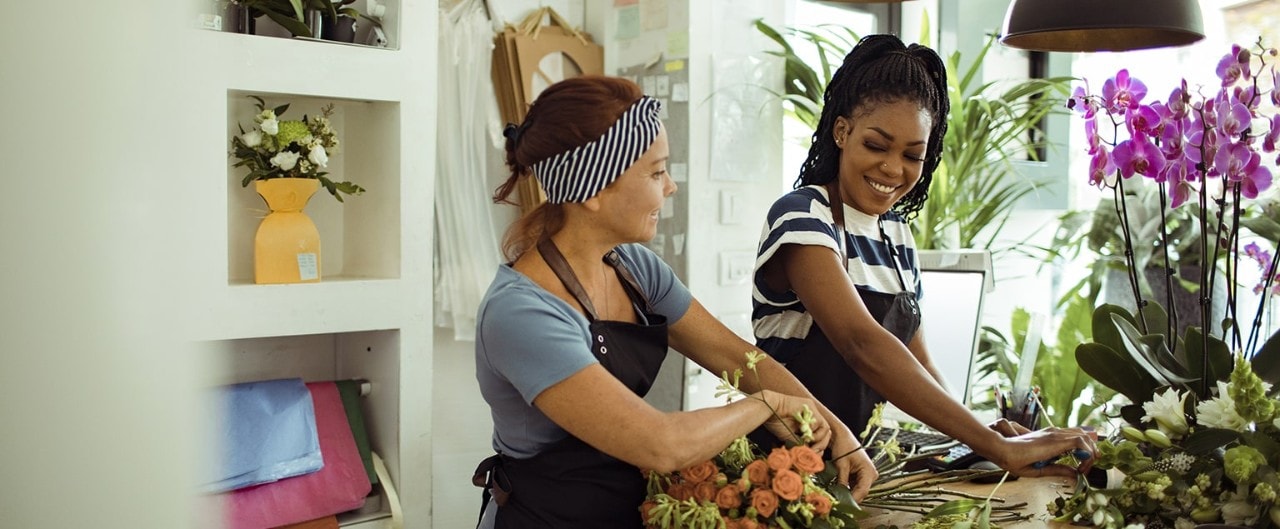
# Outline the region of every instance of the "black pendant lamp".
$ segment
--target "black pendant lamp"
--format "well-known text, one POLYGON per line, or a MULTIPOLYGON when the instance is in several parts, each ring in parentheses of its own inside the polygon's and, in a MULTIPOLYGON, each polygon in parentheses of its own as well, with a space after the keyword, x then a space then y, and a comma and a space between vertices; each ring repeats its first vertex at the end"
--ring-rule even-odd
POLYGON ((1192 44, 1204 38, 1203 26, 1200 8, 1196 0, 1010 0, 999 41, 1006 46, 1030 50, 1068 52, 1122 51, 1192 44))

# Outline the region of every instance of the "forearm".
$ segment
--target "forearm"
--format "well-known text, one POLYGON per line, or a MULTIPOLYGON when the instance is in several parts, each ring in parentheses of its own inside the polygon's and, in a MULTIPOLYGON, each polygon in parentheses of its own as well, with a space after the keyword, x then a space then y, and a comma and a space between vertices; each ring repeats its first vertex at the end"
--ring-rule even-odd
POLYGON ((757 391, 763 389, 767 389, 790 395, 809 397, 817 408, 815 412, 825 418, 832 429, 833 435, 837 437, 847 437, 852 443, 853 447, 861 446, 853 432, 822 403, 815 398, 806 387, 789 372, 786 367, 768 356, 756 364, 756 369, 759 374, 759 382, 752 375, 746 375, 740 384, 743 391, 757 391))
POLYGON ((906 413, 935 429, 967 444, 980 454, 993 457, 1003 448, 1003 439, 976 419, 969 410, 951 396, 939 382, 940 375, 925 368, 899 341, 886 331, 870 334, 862 339, 846 338, 836 348, 860 377, 882 396, 906 413))
POLYGON ((654 443, 646 443, 651 450, 646 450, 643 459, 631 461, 626 457, 621 457, 640 467, 669 472, 685 468, 714 457, 736 439, 749 433, 774 416, 770 404, 766 401, 768 393, 754 393, 744 398, 723 406, 683 412, 669 412, 664 418, 666 423, 652 434, 654 443))

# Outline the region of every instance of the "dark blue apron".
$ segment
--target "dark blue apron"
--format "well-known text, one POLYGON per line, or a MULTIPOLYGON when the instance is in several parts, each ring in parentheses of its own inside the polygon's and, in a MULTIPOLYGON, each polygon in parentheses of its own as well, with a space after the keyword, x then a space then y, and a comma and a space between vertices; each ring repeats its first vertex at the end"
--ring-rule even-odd
MULTIPOLYGON (((638 468, 604 453, 571 435, 529 458, 520 459, 500 454, 488 458, 481 463, 473 477, 473 483, 485 488, 481 514, 488 505, 491 493, 498 505, 495 528, 643 528, 639 508, 644 499, 646 482, 638 468)), ((582 306, 590 323, 592 353, 603 367, 639 396, 644 396, 652 386, 667 352, 667 323, 665 317, 654 312, 638 283, 613 250, 604 259, 614 268, 639 317, 640 324, 600 320, 591 302, 571 268, 551 241, 546 240, 538 245, 538 251, 566 288, 582 306)))

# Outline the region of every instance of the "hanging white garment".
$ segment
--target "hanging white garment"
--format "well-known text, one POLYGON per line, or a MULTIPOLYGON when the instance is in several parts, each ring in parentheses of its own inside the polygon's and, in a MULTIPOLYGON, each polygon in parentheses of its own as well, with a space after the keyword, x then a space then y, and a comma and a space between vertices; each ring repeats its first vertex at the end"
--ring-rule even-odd
POLYGON ((435 322, 437 326, 454 328, 454 340, 474 341, 475 319, 479 303, 493 278, 501 259, 491 213, 491 190, 487 189, 486 159, 491 141, 486 129, 497 121, 497 108, 490 72, 494 33, 482 1, 466 0, 453 8, 440 13, 439 48, 438 139, 435 205, 436 229, 435 260, 435 322))

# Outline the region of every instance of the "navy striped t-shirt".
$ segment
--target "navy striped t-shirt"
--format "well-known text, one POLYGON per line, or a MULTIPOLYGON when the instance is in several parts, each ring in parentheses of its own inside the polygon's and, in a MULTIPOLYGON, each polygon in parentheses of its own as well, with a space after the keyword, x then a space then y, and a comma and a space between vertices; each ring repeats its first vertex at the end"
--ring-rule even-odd
MULTIPOLYGON (((826 189, 822 186, 806 186, 786 194, 775 202, 768 213, 758 250, 753 281, 753 305, 752 322, 758 347, 781 362, 787 362, 800 352, 804 340, 815 326, 813 319, 793 291, 772 292, 764 281, 761 270, 783 245, 790 244, 823 246, 839 253, 836 231, 826 189)), ((877 218, 845 204, 844 209, 848 274, 855 286, 893 295, 903 290, 880 231, 880 225, 898 254, 898 268, 907 289, 913 289, 918 297, 922 296, 915 243, 907 223, 898 213, 891 211, 877 218)))

